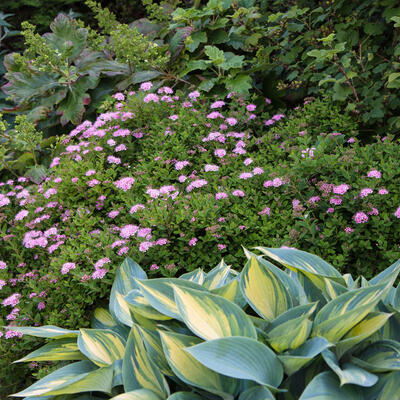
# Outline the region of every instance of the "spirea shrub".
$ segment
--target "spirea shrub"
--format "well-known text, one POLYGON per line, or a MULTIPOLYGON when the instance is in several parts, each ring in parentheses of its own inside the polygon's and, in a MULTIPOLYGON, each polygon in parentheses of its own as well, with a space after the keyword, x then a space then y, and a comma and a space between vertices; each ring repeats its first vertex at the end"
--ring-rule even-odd
MULTIPOLYGON (((270 115, 257 113, 257 106, 232 94, 222 100, 202 101, 197 91, 184 95, 164 86, 153 92, 151 83, 143 83, 138 93, 118 93, 114 95, 112 109, 100 115, 95 122, 86 121, 74 129, 63 141, 65 148, 52 162, 49 176, 39 185, 33 185, 24 177, 3 183, 0 197, 1 229, 0 261, 1 315, 3 325, 56 323, 65 327, 84 326, 94 301, 102 298, 113 281, 115 267, 128 255, 135 258, 151 275, 169 276, 214 264, 223 256, 230 263, 243 261, 242 247, 256 242, 266 246, 287 246, 313 250, 341 270, 345 264, 368 277, 399 257, 400 216, 399 175, 396 165, 400 145, 388 137, 364 148, 358 144, 354 125, 344 114, 342 126, 337 113, 321 112, 321 106, 300 108, 292 113, 270 115), (326 114, 326 120, 320 121, 325 131, 317 133, 316 120, 326 114), (326 132, 330 119, 335 122, 334 131, 326 132)), ((9 329, 0 340, 6 347, 16 333, 9 329)))

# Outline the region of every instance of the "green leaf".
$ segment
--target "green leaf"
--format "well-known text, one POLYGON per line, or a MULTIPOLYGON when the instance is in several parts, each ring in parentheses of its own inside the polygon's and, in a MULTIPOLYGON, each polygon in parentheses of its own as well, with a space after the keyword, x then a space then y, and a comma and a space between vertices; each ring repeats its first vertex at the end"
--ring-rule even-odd
POLYGON ((195 70, 204 70, 208 68, 208 67, 211 63, 211 61, 205 60, 190 60, 186 65, 186 66, 182 72, 180 74, 181 78, 182 77, 195 70))
POLYGON ((278 357, 284 366, 285 373, 289 376, 296 372, 314 360, 314 358, 326 349, 333 346, 333 345, 325 339, 321 337, 316 337, 306 341, 303 345, 294 350, 289 351, 283 354, 278 356, 278 357))
POLYGON ((99 366, 104 366, 112 364, 116 360, 123 358, 125 350, 126 341, 115 332, 110 330, 96 329, 87 329, 81 328, 77 343, 80 351, 94 363, 99 366))
POLYGON ((200 44, 201 43, 207 43, 207 36, 206 32, 202 31, 198 31, 193 33, 187 38, 185 42, 186 48, 188 48, 190 52, 192 52, 196 50, 200 44))
POLYGON ((267 387, 261 386, 256 386, 250 388, 243 392, 241 394, 238 399, 239 400, 275 400, 275 398, 271 392, 267 387))
POLYGON ((381 374, 379 380, 376 385, 372 387, 367 389, 364 395, 364 400, 378 400, 395 399, 400 398, 400 387, 399 383, 400 379, 400 371, 395 371, 391 373, 381 374))
POLYGON ((15 363, 19 362, 38 361, 47 361, 70 360, 83 360, 87 358, 79 351, 78 346, 76 342, 76 338, 64 338, 55 340, 47 344, 32 352, 26 356, 14 362, 15 363))
POLYGON ((339 377, 340 381, 340 386, 347 384, 352 384, 365 387, 370 387, 374 385, 378 380, 378 376, 374 375, 363 369, 353 364, 345 363, 342 369, 339 365, 338 360, 333 352, 329 350, 325 350, 321 353, 325 361, 335 374, 339 377))
POLYGON ((164 377, 153 360, 147 354, 144 344, 143 339, 137 326, 134 324, 131 329, 126 347, 126 351, 123 360, 122 373, 125 392, 143 388, 151 390, 162 398, 166 397, 170 394, 168 385, 164 377))
POLYGON ((225 81, 225 85, 227 89, 239 94, 247 94, 248 92, 252 87, 252 78, 250 75, 246 74, 240 74, 233 77, 228 77, 225 81))
POLYGON ((78 393, 90 391, 95 391, 111 393, 111 388, 113 376, 113 369, 112 365, 102 368, 97 368, 94 364, 89 361, 81 361, 76 363, 70 364, 55 371, 45 377, 19 393, 13 394, 16 397, 68 394, 78 393))
POLYGON ((313 378, 302 394, 299 400, 315 400, 319 399, 324 400, 336 400, 340 399, 353 400, 365 400, 360 389, 354 386, 349 386, 341 387, 337 378, 332 372, 322 372, 313 378))
POLYGON ((127 295, 132 290, 138 288, 135 282, 135 278, 142 279, 147 279, 147 276, 143 269, 135 262, 131 258, 127 257, 117 269, 115 277, 111 290, 109 309, 110 307, 110 312, 113 318, 128 326, 132 326, 132 321, 127 303, 124 301, 123 296, 127 295))
POLYGON ((203 398, 192 392, 177 392, 169 396, 167 400, 203 400, 203 398))
POLYGON ((206 340, 230 336, 242 336, 252 338, 257 338, 255 327, 249 318, 240 307, 222 297, 199 291, 185 288, 174 287, 176 304, 179 310, 181 317, 189 329, 198 336, 206 340))
POLYGON ((388 83, 387 87, 390 88, 394 88, 399 89, 400 87, 400 73, 398 72, 394 73, 389 74, 388 79, 388 83))
POLYGON ((111 398, 111 400, 161 400, 164 398, 161 398, 155 394, 155 393, 150 390, 146 389, 139 389, 137 390, 136 390, 120 394, 116 396, 111 398))
POLYGON ((244 62, 244 56, 239 56, 234 54, 230 52, 226 52, 224 53, 226 60, 226 61, 219 65, 224 70, 234 69, 235 68, 239 68, 239 69, 243 68, 244 62))
POLYGON ((31 181, 36 184, 39 184, 46 178, 47 174, 47 168, 46 168, 42 165, 35 165, 26 172, 25 176, 31 181))
MULTIPOLYGON (((285 282, 280 279, 280 275, 266 265, 259 262, 255 257, 252 257, 246 264, 241 274, 241 279, 240 284, 242 292, 244 296, 250 305, 257 314, 268 321, 270 321, 291 308, 296 304, 285 284, 285 282)), ((291 279, 287 276, 287 280, 291 279)))
POLYGON ((46 325, 39 327, 23 327, 13 326, 12 329, 14 331, 20 332, 25 335, 27 335, 45 338, 59 338, 74 337, 74 338, 78 337, 79 331, 77 330, 72 330, 61 328, 51 325, 46 325))
POLYGON ((227 395, 232 395, 237 392, 239 384, 237 380, 221 375, 211 370, 203 365, 184 349, 199 343, 201 340, 195 337, 178 334, 170 332, 166 332, 160 331, 161 338, 165 355, 171 368, 176 376, 184 382, 189 385, 197 387, 226 398, 232 398, 227 395))
POLYGON ((236 336, 217 339, 198 344, 185 349, 197 360, 210 369, 224 375, 239 379, 251 380, 275 390, 278 388, 283 378, 283 367, 273 351, 267 346, 254 339, 236 336))
POLYGON ((205 53, 209 58, 215 65, 219 65, 226 61, 225 56, 223 51, 219 49, 215 46, 209 46, 209 45, 204 47, 205 51, 205 53))

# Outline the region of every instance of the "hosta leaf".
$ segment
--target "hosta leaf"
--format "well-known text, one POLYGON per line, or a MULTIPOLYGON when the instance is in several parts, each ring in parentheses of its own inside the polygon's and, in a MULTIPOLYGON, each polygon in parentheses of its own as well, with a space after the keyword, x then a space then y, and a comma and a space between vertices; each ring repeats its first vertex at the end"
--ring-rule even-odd
POLYGON ((371 372, 388 372, 396 370, 400 370, 400 343, 392 340, 385 340, 376 342, 369 346, 357 356, 351 357, 351 361, 361 367, 366 369, 371 372))
POLYGON ((321 337, 316 337, 306 341, 303 345, 294 350, 289 351, 283 354, 278 356, 278 357, 284 366, 285 372, 287 375, 291 375, 305 366, 310 362, 323 351, 328 348, 334 346, 325 339, 321 337))
POLYGON ((322 355, 325 361, 335 374, 339 377, 340 381, 340 386, 347 384, 352 384, 365 387, 370 387, 374 385, 378 380, 378 376, 372 374, 356 365, 348 363, 344 364, 342 369, 340 366, 338 360, 333 352, 327 349, 322 352, 322 355))
POLYGON ((51 395, 79 393, 89 391, 97 391, 110 393, 111 389, 113 374, 113 370, 112 365, 103 368, 99 368, 89 361, 80 361, 61 368, 43 378, 26 389, 12 396, 19 397, 51 395))
POLYGON ((199 343, 201 340, 195 337, 178 334, 170 332, 164 332, 160 331, 161 338, 165 355, 171 368, 177 377, 187 384, 193 386, 203 389, 209 392, 227 397, 227 394, 235 394, 238 388, 239 382, 231 378, 219 374, 209 369, 196 360, 193 356, 183 349, 199 343))
POLYGON ((204 288, 211 290, 218 288, 225 285, 230 272, 230 267, 222 259, 219 264, 206 274, 206 276, 202 285, 204 288))
POLYGON ((117 386, 123 386, 123 382, 122 369, 123 360, 121 358, 113 363, 114 374, 113 378, 113 382, 112 386, 113 388, 117 386))
POLYGON ((114 331, 102 329, 84 329, 82 328, 78 337, 78 347, 81 352, 98 366, 103 366, 108 365, 119 359, 123 358, 125 350, 126 341, 114 331))
POLYGON ((325 279, 325 293, 327 294, 328 298, 332 300, 336 298, 342 294, 347 292, 348 290, 347 286, 345 286, 341 285, 341 284, 329 279, 325 279))
POLYGON ((151 390, 145 389, 140 389, 136 390, 124 393, 121 394, 111 398, 111 400, 161 400, 164 398, 161 398, 153 392, 151 390))
POLYGON ((164 377, 153 360, 148 355, 144 346, 143 340, 138 327, 134 324, 131 329, 126 347, 126 351, 123 360, 123 365, 122 370, 124 386, 125 391, 130 391, 143 388, 151 390, 158 395, 163 398, 167 397, 170 394, 168 385, 164 377))
POLYGON ((169 396, 167 400, 203 400, 203 398, 198 395, 191 392, 177 392, 169 396))
POLYGON ((165 357, 159 333, 156 331, 150 330, 138 325, 136 325, 139 330, 145 346, 146 350, 149 355, 150 359, 154 361, 162 373, 168 376, 173 376, 173 373, 169 366, 167 361, 165 357))
POLYGON ((47 361, 70 360, 83 360, 87 358, 79 351, 76 338, 65 338, 61 339, 58 339, 46 344, 23 358, 13 362, 42 361, 47 361))
POLYGON ((110 329, 119 334, 122 338, 127 339, 129 334, 130 330, 127 326, 121 324, 114 320, 114 319, 107 309, 99 307, 94 310, 92 318, 92 328, 97 329, 110 329))
POLYGON ((124 301, 123 296, 127 295, 130 291, 138 288, 134 280, 135 278, 142 279, 147 279, 147 276, 143 269, 128 256, 117 269, 114 281, 111 289, 109 309, 111 314, 115 319, 128 326, 132 326, 132 321, 127 303, 124 301), (118 292, 119 296, 116 296, 118 292))
POLYGON ((72 330, 61 328, 51 325, 45 325, 40 327, 24 327, 12 326, 12 330, 19 332, 25 335, 27 335, 45 338, 56 338, 77 337, 80 331, 76 330, 72 330))
POLYGON ((191 281, 200 285, 202 285, 204 281, 206 275, 202 269, 199 268, 191 272, 183 274, 178 278, 181 279, 185 279, 191 281))
POLYGON ((160 320, 167 320, 172 318, 163 314, 162 314, 152 307, 150 304, 141 292, 141 291, 137 289, 133 289, 133 290, 129 292, 125 297, 124 295, 124 300, 128 303, 130 307, 134 312, 143 316, 149 319, 160 320))
POLYGON ((333 372, 322 372, 313 378, 304 391, 299 400, 336 400, 340 399, 353 400, 364 400, 363 393, 360 389, 355 386, 347 386, 341 387, 339 382, 333 372))
POLYGON ((315 317, 313 331, 313 336, 323 336, 328 340, 335 343, 341 339, 346 333, 356 325, 375 308, 380 299, 386 295, 388 289, 384 284, 356 290, 350 291, 343 294, 331 301, 320 310, 315 317))
POLYGON ((240 277, 239 277, 232 280, 228 283, 218 288, 212 290, 211 293, 221 296, 230 301, 233 302, 242 308, 247 304, 246 300, 243 296, 240 287, 240 277))
POLYGON ((267 346, 254 339, 236 336, 217 339, 198 344, 192 347, 186 349, 193 357, 207 367, 221 374, 240 379, 252 380, 275 390, 279 387, 283 377, 283 369, 281 364, 274 352, 267 346))
POLYGON ((189 329, 201 338, 207 340, 230 336, 243 336, 253 338, 257 338, 255 327, 249 318, 240 307, 220 296, 185 288, 174 287, 176 304, 183 320, 189 329))
POLYGON ((364 394, 364 400, 377 400, 396 399, 400 398, 400 384, 399 386, 400 378, 400 371, 396 371, 380 375, 379 381, 372 387, 367 389, 364 394))
POLYGON ((345 353, 356 345, 364 340, 380 329, 388 320, 392 315, 388 313, 377 313, 371 313, 368 315, 360 322, 356 325, 336 344, 335 350, 336 356, 340 359, 345 353))
POLYGON ((369 283, 370 285, 374 285, 391 282, 394 283, 399 273, 400 269, 400 259, 394 263, 383 271, 370 280, 369 283))
POLYGON ((262 317, 268 321, 275 319, 279 315, 283 313, 297 304, 291 295, 286 286, 278 274, 275 274, 273 270, 262 264, 253 256, 246 264, 241 274, 241 289, 244 296, 252 308, 262 317))
POLYGON ((332 266, 316 255, 295 249, 274 248, 255 247, 271 258, 288 268, 296 271, 300 271, 308 277, 313 283, 315 285, 321 289, 325 289, 325 282, 323 278, 329 278, 334 279, 345 286, 345 282, 340 273, 332 266))
POLYGON ((150 304, 154 308, 159 312, 165 315, 182 321, 182 318, 175 302, 173 286, 186 288, 190 288, 208 292, 205 288, 193 282, 176 278, 158 278, 144 281, 136 281, 139 288, 142 293, 150 304))
POLYGON ((271 392, 267 387, 261 386, 255 386, 241 393, 238 400, 275 400, 275 398, 271 392))

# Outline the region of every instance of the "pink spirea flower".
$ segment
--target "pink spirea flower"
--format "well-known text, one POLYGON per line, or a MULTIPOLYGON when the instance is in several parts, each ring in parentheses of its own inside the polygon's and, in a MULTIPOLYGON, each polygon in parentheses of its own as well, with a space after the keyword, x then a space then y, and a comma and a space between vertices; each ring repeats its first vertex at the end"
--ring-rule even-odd
POLYGON ((367 197, 368 195, 373 193, 373 190, 370 188, 365 188, 361 190, 360 195, 361 198, 367 197))
POLYGON ((144 97, 143 101, 146 103, 153 102, 157 103, 159 102, 159 98, 157 94, 154 93, 150 93, 144 97))
POLYGON ((90 187, 94 187, 96 185, 100 184, 100 181, 96 179, 93 179, 89 181, 88 180, 87 185, 90 187))
POLYGON ((183 175, 181 175, 178 177, 178 181, 181 183, 185 182, 187 180, 187 176, 183 175))
POLYGON ((394 215, 395 217, 400 219, 400 205, 395 212, 394 215))
POLYGON ((216 193, 215 198, 217 200, 225 199, 229 197, 228 196, 227 194, 223 192, 218 192, 220 193, 216 193))
POLYGON ((106 269, 100 268, 99 268, 92 273, 91 277, 93 280, 96 279, 101 279, 105 276, 108 271, 106 269))
POLYGON ((160 267, 156 264, 152 264, 150 268, 151 271, 158 270, 160 267))
POLYGON ((333 213, 334 212, 334 208, 330 207, 331 208, 328 208, 326 212, 329 213, 333 213))
POLYGON ((220 108, 225 105, 225 102, 223 101, 217 101, 213 103, 212 103, 210 107, 211 109, 215 109, 220 108))
POLYGON ((143 209, 145 209, 145 206, 142 204, 137 204, 133 206, 132 206, 129 212, 131 214, 135 213, 140 210, 143 209))
POLYGON ((229 124, 227 125, 234 126, 238 123, 238 122, 236 118, 230 117, 231 118, 227 118, 226 121, 229 124))
POLYGON ((53 195, 57 193, 57 190, 55 188, 51 188, 47 190, 43 195, 45 198, 49 198, 53 195))
POLYGON ((246 107, 247 111, 251 112, 255 110, 256 109, 256 105, 254 104, 248 104, 246 107))
POLYGON ((346 184, 340 184, 342 185, 334 186, 333 189, 333 193, 341 195, 345 194, 350 188, 350 186, 346 184))
POLYGON ((160 191, 156 189, 148 188, 146 191, 146 195, 147 193, 150 197, 155 199, 159 197, 160 195, 160 191))
POLYGON ((379 215, 379 211, 378 209, 373 207, 368 213, 368 215, 379 215))
POLYGON ((257 167, 253 169, 253 174, 256 175, 260 175, 264 173, 264 170, 262 168, 258 167, 257 167))
POLYGON ((253 174, 249 172, 243 172, 245 173, 241 173, 239 176, 240 179, 246 180, 254 176, 253 175, 253 174))
POLYGON ((194 92, 189 93, 188 97, 193 101, 195 101, 200 95, 200 93, 196 90, 197 91, 192 91, 194 92))
POLYGON ((124 177, 126 178, 122 178, 114 183, 115 186, 120 189, 124 191, 126 191, 130 189, 135 181, 135 179, 131 177, 124 177))
POLYGON ((207 172, 214 172, 219 170, 219 166, 216 165, 206 164, 204 168, 204 171, 207 172))
POLYGON ((234 190, 232 193, 233 196, 240 197, 244 197, 245 195, 245 193, 241 190, 234 190))
POLYGON ((117 157, 112 156, 108 156, 107 159, 108 162, 112 164, 119 164, 121 163, 121 159, 117 157))
POLYGON ((344 231, 348 234, 352 233, 353 231, 354 233, 354 229, 350 227, 346 227, 344 231))
POLYGON ((113 218, 112 219, 118 216, 121 213, 117 210, 112 210, 114 211, 111 211, 107 214, 109 218, 113 218))
POLYGON ((189 165, 189 161, 185 160, 183 161, 179 161, 175 163, 175 169, 178 170, 182 170, 185 166, 189 165))
POLYGON ((39 310, 43 310, 45 307, 45 303, 43 302, 39 302, 37 306, 37 307, 39 310))
POLYGON ((96 171, 94 170, 89 170, 85 172, 85 176, 90 176, 96 174, 96 171))
POLYGON ((257 214, 262 215, 266 215, 270 216, 270 209, 269 207, 265 207, 265 208, 257 214))
POLYGON ((95 263, 94 268, 97 270, 101 268, 106 264, 110 263, 112 261, 107 257, 100 259, 95 263))
POLYGON ((330 199, 330 204, 339 205, 342 203, 342 199, 339 197, 334 197, 330 199))
POLYGON ((152 84, 151 82, 143 82, 140 86, 140 90, 143 91, 147 91, 151 89, 153 85, 152 84))
POLYGON ((141 242, 139 246, 139 251, 143 252, 147 252, 147 250, 153 246, 153 243, 149 241, 143 241, 145 242, 141 242))
POLYGON ((2 305, 5 306, 10 306, 14 307, 19 303, 21 296, 21 294, 19 293, 15 293, 3 300, 2 305))
POLYGON ((64 263, 61 269, 61 273, 65 275, 66 274, 72 269, 74 269, 76 268, 76 264, 72 262, 66 262, 68 263, 64 263))
POLYGON ((125 96, 122 93, 118 92, 119 93, 115 93, 115 94, 111 96, 114 98, 119 101, 121 101, 125 100, 125 96))
POLYGON ((195 188, 200 188, 208 184, 207 180, 203 179, 198 179, 193 181, 187 186, 186 191, 188 192, 192 191, 195 188))
POLYGON ((220 112, 214 111, 212 112, 207 115, 207 118, 211 119, 222 118, 223 118, 223 116, 220 112))
POLYGON ((29 213, 29 211, 27 210, 22 210, 16 214, 14 220, 17 221, 21 220, 26 217, 29 213))
POLYGON ((174 114, 175 115, 171 115, 169 118, 170 120, 175 121, 179 118, 178 115, 174 114))
POLYGON ((126 145, 122 144, 119 145, 115 147, 115 152, 126 151, 127 149, 126 145))
POLYGON ((382 188, 380 190, 379 188, 378 194, 381 195, 387 195, 389 192, 386 190, 388 189, 382 188))
POLYGON ((368 220, 368 216, 363 212, 357 212, 354 217, 354 221, 358 224, 362 223, 366 223, 368 220))
POLYGON ((253 161, 251 158, 246 158, 243 163, 246 167, 247 166, 250 165, 253 161))
POLYGON ((227 246, 224 244, 218 244, 217 246, 220 251, 224 250, 227 246))
POLYGON ((139 228, 135 225, 130 224, 123 226, 120 231, 120 235, 121 237, 126 239, 130 237, 135 235, 139 228))
POLYGON ((2 207, 6 205, 10 204, 10 199, 4 195, 2 194, 0 194, 0 207, 2 207))
POLYGON ((198 239, 194 237, 195 238, 190 239, 188 244, 190 245, 188 246, 195 246, 198 240, 198 239))
POLYGON ((50 165, 50 168, 52 168, 58 165, 59 165, 60 161, 60 157, 55 157, 52 161, 50 165))
POLYGON ((223 158, 226 154, 226 150, 224 149, 217 149, 214 151, 214 155, 220 158, 223 158))
POLYGON ((377 171, 379 170, 374 169, 370 171, 369 171, 367 175, 367 176, 371 178, 375 178, 380 179, 381 177, 381 172, 377 171))
POLYGON ((312 196, 314 197, 310 197, 307 202, 312 204, 316 203, 320 201, 320 197, 318 196, 312 196))
POLYGON ((5 262, 4 261, 0 261, 0 270, 3 269, 5 269, 7 266, 5 262))

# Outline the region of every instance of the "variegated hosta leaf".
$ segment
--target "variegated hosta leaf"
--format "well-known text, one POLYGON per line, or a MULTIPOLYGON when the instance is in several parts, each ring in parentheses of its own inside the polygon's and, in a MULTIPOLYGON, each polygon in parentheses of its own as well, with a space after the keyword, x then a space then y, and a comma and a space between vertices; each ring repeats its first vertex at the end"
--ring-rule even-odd
POLYGON ((186 324, 188 328, 198 336, 207 340, 230 336, 243 336, 253 338, 257 338, 255 327, 249 318, 240 307, 222 297, 199 291, 185 288, 174 287, 176 304, 178 307, 181 317, 186 324))
POLYGON ((394 372, 383 374, 381 374, 379 380, 376 385, 372 387, 367 389, 364 395, 364 400, 375 400, 400 399, 400 384, 399 386, 400 378, 400 371, 394 371, 394 372))
POLYGON ((247 304, 246 300, 243 296, 240 287, 240 277, 233 279, 223 286, 217 288, 212 290, 211 293, 221 296, 232 302, 233 302, 242 308, 247 304))
POLYGON ((73 360, 83 360, 87 358, 82 354, 78 348, 77 342, 76 338, 61 338, 48 343, 40 348, 31 353, 19 360, 14 362, 43 361, 73 360))
POLYGON ((325 278, 324 280, 325 282, 325 293, 331 301, 332 300, 336 298, 342 294, 347 292, 348 290, 347 286, 345 286, 333 280, 325 278))
POLYGON ((143 269, 135 262, 131 258, 127 257, 119 267, 116 272, 115 279, 112 286, 110 297, 110 302, 109 307, 111 315, 117 320, 126 325, 132 326, 132 319, 131 321, 129 310, 126 304, 122 301, 124 296, 134 289, 137 289, 135 279, 147 279, 147 276, 143 269))
POLYGON ((348 384, 352 384, 365 387, 370 387, 374 385, 378 380, 378 376, 370 373, 354 364, 349 363, 345 363, 341 369, 339 362, 334 353, 327 349, 322 352, 322 355, 325 361, 335 374, 339 377, 341 386, 348 384))
POLYGON ((269 389, 263 386, 255 386, 241 393, 238 400, 275 400, 275 398, 269 389))
POLYGON ((92 328, 97 329, 110 329, 114 331, 126 340, 128 336, 130 331, 130 329, 126 326, 121 324, 115 320, 109 312, 109 311, 104 308, 99 307, 95 309, 93 314, 92 321, 92 328))
POLYGON ((136 325, 140 333, 147 352, 151 360, 153 360, 157 366, 164 375, 170 376, 174 375, 168 364, 168 363, 165 357, 159 333, 160 332, 156 331, 150 330, 138 325, 136 325))
POLYGON ((138 327, 134 324, 131 329, 126 348, 125 354, 123 360, 123 365, 122 369, 124 388, 126 392, 143 388, 151 390, 163 399, 170 394, 168 385, 164 377, 153 360, 148 356, 138 327))
POLYGON ((363 320, 356 325, 336 344, 335 351, 336 356, 340 359, 345 353, 380 329, 388 320, 391 316, 391 314, 387 313, 372 312, 366 316, 363 320))
POLYGON ((202 285, 204 281, 206 275, 202 269, 199 268, 195 270, 188 273, 182 274, 179 278, 179 279, 183 279, 191 281, 200 285, 202 285))
POLYGON ((307 339, 311 331, 312 323, 309 319, 316 309, 317 303, 311 303, 309 304, 295 307, 282 314, 273 321, 268 327, 267 334, 270 346, 277 352, 282 352, 291 349, 295 349, 304 343, 307 339))
POLYGON ((230 268, 222 259, 219 264, 206 274, 206 276, 202 285, 207 289, 210 290, 216 289, 226 284, 228 276, 229 276, 230 268))
POLYGON ((185 349, 188 352, 197 360, 207 367, 221 374, 240 379, 251 380, 275 390, 278 388, 283 378, 283 369, 281 364, 274 352, 267 346, 254 339, 236 336, 210 340, 185 349))
POLYGON ((302 394, 299 400, 315 400, 319 399, 324 400, 337 400, 341 399, 346 400, 365 400, 362 389, 356 386, 347 386, 341 387, 337 378, 333 372, 322 372, 313 378, 302 394))
POLYGON ((124 296, 124 300, 128 303, 132 311, 143 316, 144 317, 149 319, 160 320, 167 320, 172 318, 163 314, 162 314, 152 307, 140 290, 134 289, 124 296))
MULTIPOLYGON (((279 315, 298 304, 297 300, 292 297, 289 291, 279 275, 283 274, 283 270, 278 274, 266 265, 261 263, 253 256, 246 264, 241 274, 241 289, 243 294, 252 308, 262 317, 268 321, 275 319, 279 315)), ((287 280, 291 279, 286 274, 287 280)))
POLYGON ((345 281, 339 272, 332 266, 318 256, 296 249, 255 247, 269 257, 288 268, 296 271, 300 271, 310 279, 313 283, 316 286, 323 290, 325 289, 325 282, 323 278, 331 278, 344 285, 346 284, 345 281))
POLYGON ((372 344, 359 354, 357 356, 351 357, 351 361, 361 367, 366 369, 371 372, 390 372, 396 370, 400 370, 400 342, 389 340, 383 340, 372 344))
POLYGON ((81 329, 78 339, 78 347, 81 352, 98 366, 103 366, 108 365, 119 359, 123 358, 125 350, 125 340, 115 332, 110 330, 92 329, 81 329))
POLYGON ((168 332, 160 331, 161 338, 165 355, 170 366, 177 377, 187 384, 193 386, 203 389, 207 391, 221 396, 226 399, 233 398, 239 387, 239 381, 219 374, 211 370, 200 363, 190 354, 184 349, 197 344, 202 341, 195 337, 168 332))
POLYGON ((370 285, 385 284, 383 283, 393 282, 389 285, 392 286, 394 282, 395 282, 400 271, 400 259, 394 263, 383 271, 370 280, 369 283, 370 285))
POLYGON ((158 278, 144 281, 137 281, 137 284, 140 290, 152 307, 162 314, 180 320, 182 320, 180 313, 175 302, 173 286, 185 288, 189 288, 203 291, 208 293, 208 290, 193 282, 176 278, 158 278))
POLYGON ((169 396, 167 400, 203 400, 203 398, 196 394, 191 392, 177 392, 169 396))
POLYGON ((388 287, 384 285, 378 285, 362 289, 346 292, 330 302, 321 309, 317 314, 314 321, 313 336, 322 336, 334 343, 338 342, 346 333, 356 325, 375 308, 380 299, 386 295, 388 287))
POLYGON ((283 354, 278 356, 278 357, 284 366, 285 373, 290 376, 311 362, 323 351, 328 348, 332 347, 333 345, 325 339, 321 337, 316 337, 306 341, 303 345, 294 350, 289 351, 283 354))
POLYGON ((39 327, 23 327, 13 326, 12 329, 14 331, 20 332, 23 334, 37 337, 48 338, 56 338, 77 337, 80 331, 76 330, 72 330, 61 328, 51 325, 46 325, 39 327))
POLYGON ((99 368, 89 361, 85 360, 65 366, 48 375, 44 378, 35 383, 26 389, 12 396, 19 397, 70 394, 91 391, 95 391, 104 392, 110 395, 113 377, 113 366, 111 365, 103 368, 99 368))
POLYGON ((160 397, 150 390, 146 389, 139 389, 137 390, 132 391, 124 393, 111 398, 113 399, 110 400, 161 400, 165 398, 160 398, 160 397))

